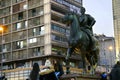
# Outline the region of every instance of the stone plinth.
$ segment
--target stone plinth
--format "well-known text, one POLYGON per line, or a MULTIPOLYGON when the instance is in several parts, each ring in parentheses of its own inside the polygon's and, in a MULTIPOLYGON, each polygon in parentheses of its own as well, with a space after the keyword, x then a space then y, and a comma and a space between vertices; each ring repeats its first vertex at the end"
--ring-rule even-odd
POLYGON ((83 74, 85 75, 73 74, 65 74, 67 75, 63 75, 60 80, 100 80, 100 77, 95 75, 87 75, 83 74))

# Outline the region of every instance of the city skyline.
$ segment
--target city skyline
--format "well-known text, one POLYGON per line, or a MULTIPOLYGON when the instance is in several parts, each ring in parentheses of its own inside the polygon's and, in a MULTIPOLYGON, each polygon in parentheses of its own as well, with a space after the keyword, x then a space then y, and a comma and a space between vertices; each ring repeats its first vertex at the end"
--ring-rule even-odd
POLYGON ((107 36, 114 36, 113 20, 112 5, 112 0, 103 0, 97 1, 99 0, 83 0, 83 5, 86 9, 86 13, 89 14, 95 18, 96 22, 94 26, 93 27, 93 32, 97 34, 103 34, 107 36))

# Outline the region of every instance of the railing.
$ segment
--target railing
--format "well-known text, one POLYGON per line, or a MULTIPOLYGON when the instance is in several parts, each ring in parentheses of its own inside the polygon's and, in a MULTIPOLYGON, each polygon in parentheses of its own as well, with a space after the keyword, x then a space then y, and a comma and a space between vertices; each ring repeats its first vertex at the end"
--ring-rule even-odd
MULTIPOLYGON (((28 68, 19 68, 8 70, 6 70, 2 71, 5 73, 10 72, 17 72, 22 71, 29 70, 33 69, 30 67, 28 68)), ((77 73, 81 74, 82 73, 82 69, 74 68, 70 68, 72 74, 73 73, 77 73)), ((65 73, 66 70, 66 67, 63 67, 65 73)), ((40 68, 42 67, 41 65, 40 68)))

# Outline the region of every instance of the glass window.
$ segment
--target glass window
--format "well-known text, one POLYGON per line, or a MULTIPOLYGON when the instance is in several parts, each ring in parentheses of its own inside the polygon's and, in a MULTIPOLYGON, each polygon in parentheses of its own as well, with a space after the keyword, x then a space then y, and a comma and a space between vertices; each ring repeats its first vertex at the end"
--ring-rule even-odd
POLYGON ((33 28, 33 35, 36 35, 36 28, 33 28))
POLYGON ((17 23, 16 24, 16 29, 20 29, 21 27, 21 23, 19 22, 17 23))
POLYGON ((43 15, 43 6, 41 7, 42 6, 35 8, 29 10, 28 12, 28 14, 29 12, 28 17, 31 17, 39 15, 43 15))
POLYGON ((18 20, 24 19, 23 18, 23 12, 19 12, 21 13, 18 13, 18 20))
POLYGON ((29 39, 29 43, 33 43, 37 42, 37 38, 31 38, 33 39, 29 39))
POLYGON ((20 11, 20 5, 18 4, 16 5, 14 5, 13 8, 13 13, 20 11))
POLYGON ((26 41, 26 40, 22 41, 17 41, 13 43, 14 47, 13 45, 13 49, 17 49, 24 48, 27 46, 26 41))
POLYGON ((39 30, 40 34, 44 34, 44 30, 45 30, 44 26, 40 27, 39 26, 39 30))
POLYGON ((0 16, 6 15, 10 14, 11 10, 11 7, 7 7, 7 8, 0 9, 0 16))
POLYGON ((31 57, 35 56, 39 56, 43 55, 44 51, 44 48, 42 47, 34 47, 36 48, 29 49, 29 55, 27 56, 31 57))
POLYGON ((33 43, 36 42, 37 42, 37 38, 33 38, 33 43))
POLYGON ((26 2, 24 2, 14 5, 13 6, 13 13, 27 9, 27 6, 26 2))
POLYGON ((18 22, 13 24, 12 30, 14 31, 22 29, 27 27, 28 25, 28 21, 25 20, 25 21, 18 22))
POLYGON ((23 9, 27 9, 28 5, 27 7, 27 4, 24 4, 23 7, 23 9))
MULTIPOLYGON (((70 11, 77 12, 79 15, 80 13, 80 8, 72 4, 71 4, 64 0, 54 0, 57 2, 66 6, 70 8, 70 11)), ((77 2, 81 2, 81 0, 76 0, 77 2)))
POLYGON ((29 25, 28 23, 29 27, 31 27, 35 26, 40 25, 40 21, 41 17, 39 17, 31 19, 28 21, 29 25))
POLYGON ((61 27, 57 25, 52 25, 51 27, 53 28, 51 29, 62 33, 66 33, 66 29, 61 27))
POLYGON ((25 62, 25 66, 24 64, 25 67, 30 67, 30 62, 25 62))
POLYGON ((36 9, 32 9, 32 16, 36 16, 36 9))
POLYGON ((12 46, 8 43, 9 44, 4 44, 3 47, 3 52, 5 52, 10 51, 11 47, 12 46))
POLYGON ((45 30, 43 25, 41 28, 41 31, 45 30))
POLYGON ((40 3, 44 0, 28 0, 28 7, 31 8, 38 6, 41 4, 43 3, 40 3))
POLYGON ((33 50, 34 56, 38 56, 40 53, 40 48, 34 48, 33 50))
POLYGON ((28 20, 27 22, 26 20, 22 22, 23 27, 26 28, 28 25, 28 20))
POLYGON ((2 18, 2 21, 4 25, 5 23, 5 18, 2 18))
POLYGON ((52 34, 51 38, 53 39, 51 40, 63 41, 61 42, 66 42, 68 40, 64 37, 60 36, 53 34, 55 35, 52 34))
POLYGON ((11 60, 11 56, 12 57, 10 53, 4 53, 3 56, 2 62, 3 60, 3 62, 6 61, 11 60))
POLYGON ((40 7, 40 11, 39 14, 42 15, 43 15, 44 11, 43 12, 43 7, 44 6, 40 7))
POLYGON ((3 18, 1 18, 0 22, 4 24, 7 24, 11 22, 11 16, 7 16, 3 18))
POLYGON ((28 21, 23 21, 23 26, 25 29, 28 25, 28 21))
POLYGON ((80 3, 82 3, 82 0, 74 0, 80 3))
POLYGON ((26 63, 16 63, 16 68, 23 68, 25 64, 26 63))
POLYGON ((3 7, 10 6, 11 2, 10 1, 12 0, 0 0, 0 7, 3 7))

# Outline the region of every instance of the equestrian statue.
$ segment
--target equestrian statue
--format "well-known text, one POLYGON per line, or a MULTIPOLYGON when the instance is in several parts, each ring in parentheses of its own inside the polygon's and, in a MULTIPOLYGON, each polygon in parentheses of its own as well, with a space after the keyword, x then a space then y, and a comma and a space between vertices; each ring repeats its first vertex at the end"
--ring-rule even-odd
MULTIPOLYGON (((76 53, 76 50, 78 50, 80 54, 82 59, 83 67, 84 72, 88 71, 86 69, 86 65, 88 64, 86 64, 88 61, 91 66, 95 66, 97 64, 99 51, 98 45, 98 41, 97 40, 93 34, 92 28, 96 21, 95 20, 91 15, 87 14, 85 14, 85 8, 83 7, 81 7, 81 15, 74 12, 70 12, 65 15, 62 19, 62 22, 70 26, 70 33, 68 41, 68 45, 69 45, 67 52, 66 58, 67 64, 66 62, 67 66, 69 64, 68 61, 69 57, 74 53, 76 53)), ((69 67, 67 67, 67 71, 69 74, 69 67)))

